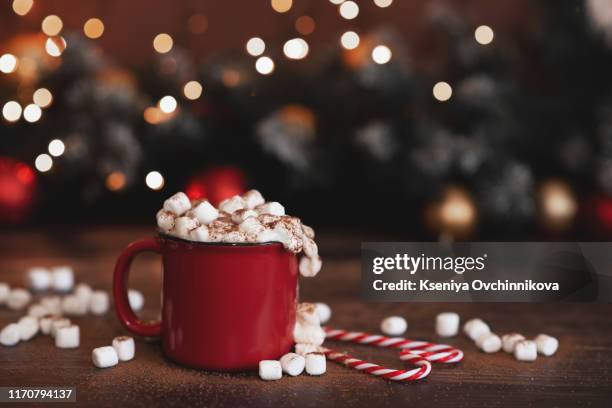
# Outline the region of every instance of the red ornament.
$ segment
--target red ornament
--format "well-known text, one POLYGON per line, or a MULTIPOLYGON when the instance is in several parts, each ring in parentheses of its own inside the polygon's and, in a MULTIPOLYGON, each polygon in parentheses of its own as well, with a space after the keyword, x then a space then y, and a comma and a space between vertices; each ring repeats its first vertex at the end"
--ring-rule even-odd
POLYGON ((26 164, 7 157, 0 156, 0 224, 11 224, 13 225, 22 223, 26 220, 34 205, 36 194, 36 185, 37 183, 36 174, 32 168, 26 164))
POLYGON ((246 188, 246 179, 244 173, 240 169, 230 166, 223 166, 219 167, 215 167, 198 172, 190 179, 185 188, 185 192, 191 200, 206 199, 216 206, 225 199, 245 192, 246 188))

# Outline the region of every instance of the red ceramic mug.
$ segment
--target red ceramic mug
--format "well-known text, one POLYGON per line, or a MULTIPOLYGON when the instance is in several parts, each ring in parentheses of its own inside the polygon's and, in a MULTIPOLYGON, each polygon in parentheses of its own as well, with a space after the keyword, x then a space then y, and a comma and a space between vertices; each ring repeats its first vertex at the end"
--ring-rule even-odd
POLYGON ((293 344, 293 332, 297 302, 298 266, 296 255, 285 250, 280 243, 242 244, 198 243, 160 235, 155 238, 140 240, 129 245, 118 258, 114 273, 113 291, 117 315, 122 324, 134 334, 145 336, 161 336, 164 355, 175 362, 194 367, 217 371, 236 371, 256 369, 260 360, 277 359, 289 351, 293 344), (131 263, 137 254, 148 251, 161 254, 163 265, 163 297, 161 322, 141 322, 128 304, 127 281, 131 263))

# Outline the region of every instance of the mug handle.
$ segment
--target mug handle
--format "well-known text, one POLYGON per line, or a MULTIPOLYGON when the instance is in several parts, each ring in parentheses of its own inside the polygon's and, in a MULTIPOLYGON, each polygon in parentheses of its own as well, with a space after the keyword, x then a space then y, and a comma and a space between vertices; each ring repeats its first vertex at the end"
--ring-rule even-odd
POLYGON ((129 303, 127 284, 128 280, 129 272, 132 262, 137 255, 143 252, 155 252, 161 255, 161 249, 157 240, 152 238, 137 241, 129 244, 121 254, 117 260, 114 272, 113 283, 113 292, 117 316, 120 322, 131 332, 138 335, 150 337, 156 337, 161 335, 161 321, 147 322, 140 321, 132 309, 129 303))

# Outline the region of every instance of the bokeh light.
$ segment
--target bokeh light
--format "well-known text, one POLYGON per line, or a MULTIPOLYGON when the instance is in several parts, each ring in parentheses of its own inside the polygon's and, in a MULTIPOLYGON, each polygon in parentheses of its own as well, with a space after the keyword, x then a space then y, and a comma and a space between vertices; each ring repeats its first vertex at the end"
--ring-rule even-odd
POLYGON ((276 12, 280 13, 284 13, 290 10, 292 6, 293 1, 291 0, 271 0, 271 6, 276 12))
POLYGON ((44 108, 48 106, 52 103, 53 98, 51 93, 48 89, 44 88, 38 88, 33 94, 33 100, 35 104, 42 108, 44 108))
POLYGON ((256 60, 255 67, 257 71, 258 72, 263 75, 267 75, 271 74, 274 70, 275 66, 274 61, 270 58, 266 56, 262 56, 264 57, 261 57, 256 60))
POLYGON ((195 100, 199 98, 201 96, 203 88, 201 84, 197 81, 190 81, 185 84, 183 88, 183 92, 186 98, 191 100, 195 100))
POLYGON ((308 35, 315 31, 316 24, 313 18, 309 16, 304 15, 297 18, 295 23, 295 27, 297 32, 303 35, 308 35))
POLYGON ((14 72, 17 68, 18 62, 17 58, 14 55, 6 53, 8 54, 3 54, 0 58, 0 72, 7 74, 14 72))
POLYGON ((62 155, 65 151, 65 144, 59 139, 55 139, 51 141, 50 141, 48 145, 48 150, 51 155, 55 157, 58 157, 62 155))
POLYGON ((42 20, 41 27, 43 32, 48 36, 54 36, 58 35, 61 31, 63 27, 63 23, 60 17, 56 15, 49 15, 42 20))
POLYGON ((359 6, 353 1, 349 0, 342 3, 339 8, 339 12, 342 17, 348 20, 349 20, 353 19, 357 17, 359 13, 359 6))
POLYGON ((53 161, 51 157, 47 154, 41 154, 36 157, 36 158, 34 163, 37 170, 41 172, 45 172, 49 171, 52 167, 53 165, 53 161))
POLYGON ((153 46, 156 52, 163 54, 168 52, 172 49, 173 45, 173 39, 169 34, 165 33, 161 33, 156 35, 153 41, 153 46))
POLYGON ((477 42, 482 45, 486 45, 491 43, 493 41, 494 37, 494 33, 492 29, 488 26, 484 25, 482 25, 477 28, 476 29, 474 35, 477 42))
POLYGON ((12 4, 13 11, 18 15, 23 16, 27 14, 31 9, 33 5, 33 0, 14 0, 12 4))
POLYGON ((84 33, 87 37, 91 39, 95 39, 99 38, 103 35, 105 27, 101 19, 95 18, 89 18, 85 23, 83 29, 84 33))
POLYGON ((28 122, 32 123, 36 122, 41 118, 42 114, 41 108, 38 105, 34 104, 29 104, 24 108, 23 113, 24 119, 28 122))
POLYGON ((374 0, 374 4, 379 7, 381 8, 385 8, 391 6, 393 2, 393 0, 374 0))
POLYGON ((21 116, 22 112, 22 107, 18 102, 14 101, 10 101, 5 103, 3 107, 2 112, 4 119, 10 122, 14 122, 18 121, 21 116))
POLYGON ((297 60, 302 59, 306 57, 309 51, 309 47, 305 40, 298 38, 288 40, 283 47, 283 51, 286 57, 290 59, 294 59, 297 60))
POLYGON ((60 36, 48 38, 45 44, 45 49, 48 54, 53 57, 59 57, 64 51, 66 47, 66 42, 64 38, 60 36))
POLYGON ((119 171, 114 171, 106 176, 105 184, 108 190, 113 191, 120 191, 125 187, 126 183, 126 179, 125 174, 119 171))
POLYGON ((148 187, 153 190, 159 190, 163 188, 165 182, 163 177, 161 173, 157 171, 151 171, 146 175, 145 182, 148 187))
POLYGON ((452 87, 446 82, 441 81, 441 82, 436 83, 433 88, 433 96, 439 101, 446 101, 450 99, 452 95, 452 87))
POLYGON ((372 51, 372 58, 375 63, 380 64, 385 64, 389 62, 391 60, 392 54, 391 50, 386 46, 384 45, 377 45, 372 51))
POLYGON ((540 186, 539 193, 539 201, 544 223, 550 228, 556 230, 565 229, 571 225, 577 212, 578 206, 570 187, 565 182, 558 180, 550 180, 545 182, 540 186))
POLYGON ((252 37, 254 38, 249 39, 246 44, 246 49, 249 54, 253 56, 258 56, 262 54, 265 50, 265 43, 261 38, 257 37, 252 37))
POLYGON ((341 37, 341 44, 345 49, 350 50, 354 49, 358 47, 360 42, 360 38, 358 34, 353 31, 346 31, 341 37))
POLYGON ((165 113, 171 113, 175 111, 177 107, 177 103, 176 99, 172 96, 167 95, 167 96, 162 97, 159 101, 158 105, 161 111, 165 113))

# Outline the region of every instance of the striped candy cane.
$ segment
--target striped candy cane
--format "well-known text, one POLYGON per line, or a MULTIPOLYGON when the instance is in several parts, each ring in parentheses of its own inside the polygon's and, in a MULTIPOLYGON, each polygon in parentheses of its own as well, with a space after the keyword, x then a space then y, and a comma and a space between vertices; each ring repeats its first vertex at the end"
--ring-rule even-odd
POLYGON ((463 358, 463 352, 448 345, 407 339, 399 337, 389 337, 377 334, 371 334, 363 332, 354 332, 324 327, 327 339, 332 340, 352 342, 357 344, 372 345, 389 348, 396 348, 413 351, 419 350, 421 356, 431 362, 454 363, 460 362, 463 358))
POLYGON ((417 366, 417 368, 410 370, 398 370, 388 368, 361 360, 346 353, 330 349, 325 349, 324 352, 328 360, 338 362, 344 365, 352 368, 390 381, 409 382, 419 380, 428 376, 431 371, 431 363, 419 355, 409 355, 407 352, 401 359, 417 366))

